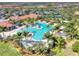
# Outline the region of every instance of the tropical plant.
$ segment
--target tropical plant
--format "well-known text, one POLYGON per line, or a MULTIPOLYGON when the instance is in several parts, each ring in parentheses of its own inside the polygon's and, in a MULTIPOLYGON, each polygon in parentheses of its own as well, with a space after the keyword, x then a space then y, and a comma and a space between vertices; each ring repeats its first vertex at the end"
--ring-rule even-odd
POLYGON ((56 42, 55 43, 57 47, 58 45, 59 49, 60 47, 61 49, 64 44, 64 39, 61 37, 56 37, 56 42))
POLYGON ((3 30, 2 26, 1 28, 0 26, 0 32, 4 31, 3 30))
POLYGON ((56 37, 54 38, 55 46, 53 49, 53 52, 56 53, 56 54, 61 52, 61 50, 64 46, 64 39, 61 37, 56 37))
POLYGON ((45 36, 48 40, 49 42, 51 40, 53 44, 54 45, 49 44, 49 47, 51 50, 52 48, 54 53, 59 53, 64 46, 64 39, 61 37, 57 37, 52 34, 48 33, 46 33, 45 36))
POLYGON ((33 18, 29 18, 25 20, 27 21, 27 22, 31 24, 36 20, 33 18))
POLYGON ((17 37, 20 41, 22 37, 23 37, 21 32, 19 32, 17 33, 17 37))
POLYGON ((50 39, 52 36, 48 31, 46 34, 45 32, 45 38, 46 38, 50 39))
POLYGON ((25 40, 29 32, 25 32, 25 30, 22 34, 25 38, 25 40))
POLYGON ((44 46, 41 42, 37 42, 39 43, 35 45, 32 46, 34 47, 29 47, 28 50, 32 51, 34 53, 44 53, 45 55, 45 53, 48 54, 49 54, 50 51, 48 51, 48 48, 44 46))
POLYGON ((0 32, 5 31, 6 27, 4 27, 0 26, 0 32))

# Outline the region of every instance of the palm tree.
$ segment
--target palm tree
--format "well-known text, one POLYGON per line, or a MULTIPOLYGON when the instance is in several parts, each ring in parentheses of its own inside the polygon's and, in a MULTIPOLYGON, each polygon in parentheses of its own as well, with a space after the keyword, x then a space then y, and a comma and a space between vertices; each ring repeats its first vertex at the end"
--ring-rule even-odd
POLYGON ((69 22, 71 23, 65 24, 64 23, 65 28, 65 32, 67 32, 70 36, 71 39, 75 38, 73 37, 77 32, 75 31, 77 31, 75 27, 75 25, 73 21, 69 22))
POLYGON ((17 37, 19 40, 18 39, 20 46, 21 44, 21 40, 23 37, 23 36, 21 32, 19 32, 17 33, 17 37))
POLYGON ((31 24, 36 20, 33 18, 28 18, 26 21, 30 24, 31 24))
POLYGON ((26 36, 27 37, 29 32, 25 32, 25 30, 22 34, 25 38, 26 40, 26 36))
POLYGON ((64 39, 61 37, 56 37, 56 43, 55 41, 56 46, 58 46, 59 48, 63 48, 62 47, 64 43, 64 39))
POLYGON ((49 39, 47 41, 47 42, 49 45, 50 50, 53 46, 53 42, 54 44, 53 39, 53 34, 50 34, 48 31, 45 35, 45 38, 49 39), (50 42, 51 40, 51 44, 50 42))
POLYGON ((17 37, 20 41, 22 37, 23 37, 21 32, 19 32, 17 33, 17 37))
POLYGON ((61 37, 56 37, 55 35, 48 33, 46 33, 45 36, 48 40, 48 43, 51 39, 53 45, 49 44, 49 48, 52 49, 56 49, 58 51, 53 51, 57 53, 61 51, 61 49, 64 45, 64 39, 61 37))
POLYGON ((64 39, 61 37, 53 37, 54 42, 54 46, 52 50, 55 54, 56 52, 56 54, 61 52, 61 50, 64 46, 64 39))
POLYGON ((15 34, 11 37, 11 40, 15 40, 13 41, 18 40, 18 36, 19 35, 15 34))

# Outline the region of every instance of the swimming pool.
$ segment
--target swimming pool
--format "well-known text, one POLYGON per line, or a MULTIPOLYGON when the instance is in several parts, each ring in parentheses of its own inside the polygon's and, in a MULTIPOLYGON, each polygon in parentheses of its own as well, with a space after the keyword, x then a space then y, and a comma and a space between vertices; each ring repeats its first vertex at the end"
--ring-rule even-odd
POLYGON ((23 31, 32 32, 33 34, 32 38, 33 38, 34 41, 41 41, 43 38, 45 32, 51 31, 54 27, 55 26, 50 25, 49 27, 48 24, 44 22, 37 21, 33 26, 31 26, 23 28, 22 32, 23 31), (37 27, 38 26, 40 27, 37 27))

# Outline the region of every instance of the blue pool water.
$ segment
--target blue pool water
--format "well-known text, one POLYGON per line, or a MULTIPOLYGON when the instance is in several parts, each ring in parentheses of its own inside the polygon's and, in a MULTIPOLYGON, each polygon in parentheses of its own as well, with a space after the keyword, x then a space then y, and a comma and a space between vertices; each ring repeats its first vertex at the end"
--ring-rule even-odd
POLYGON ((39 21, 35 23, 34 26, 38 26, 37 25, 41 27, 42 28, 33 27, 31 26, 23 28, 22 32, 23 31, 32 32, 33 34, 32 38, 33 38, 34 41, 41 41, 43 39, 44 33, 49 31, 53 29, 55 27, 51 25, 48 27, 47 28, 47 23, 41 22, 40 23, 39 21))

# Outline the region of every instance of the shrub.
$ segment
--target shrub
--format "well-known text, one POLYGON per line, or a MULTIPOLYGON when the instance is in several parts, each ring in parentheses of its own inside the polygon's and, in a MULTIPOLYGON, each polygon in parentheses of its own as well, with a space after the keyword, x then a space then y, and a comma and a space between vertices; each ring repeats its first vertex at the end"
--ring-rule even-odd
POLYGON ((5 27, 0 26, 0 32, 4 31, 5 29, 5 27))
POLYGON ((76 41, 72 46, 72 48, 74 52, 78 52, 79 54, 79 41, 76 41))

